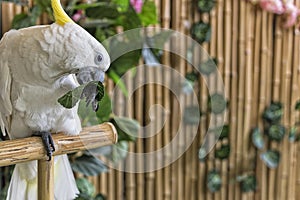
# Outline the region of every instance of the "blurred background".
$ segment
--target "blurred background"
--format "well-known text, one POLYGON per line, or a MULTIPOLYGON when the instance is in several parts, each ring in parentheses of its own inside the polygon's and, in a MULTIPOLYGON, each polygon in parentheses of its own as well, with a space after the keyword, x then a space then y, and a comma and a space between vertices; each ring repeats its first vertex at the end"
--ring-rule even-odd
MULTIPOLYGON (((290 1, 202 0, 112 0, 93 1, 64 0, 65 9, 75 22, 82 26, 101 42, 119 33, 136 28, 145 28, 149 41, 174 46, 187 54, 185 58, 163 50, 142 48, 123 55, 115 60, 107 73, 106 84, 106 95, 96 115, 91 113, 82 105, 79 110, 84 126, 110 121, 116 125, 119 135, 119 142, 116 146, 99 149, 96 153, 98 158, 93 157, 90 152, 81 152, 69 156, 81 193, 78 199, 179 200, 206 199, 224 200, 269 199, 300 199, 300 156, 299 151, 300 101, 300 40, 298 18, 300 4, 299 0, 290 1), (107 163, 119 163, 141 167, 145 165, 157 165, 161 162, 166 162, 174 152, 166 152, 160 157, 150 160, 141 160, 137 163, 127 158, 127 152, 140 153, 152 152, 165 146, 171 142, 179 128, 180 120, 185 120, 184 133, 176 143, 174 151, 184 148, 186 142, 192 138, 193 142, 184 154, 171 164, 161 169, 146 173, 127 173, 117 167, 113 168, 107 167, 107 163), (143 67, 134 67, 145 64, 152 65, 162 64, 177 71, 186 78, 182 86, 182 95, 178 98, 167 88, 159 84, 147 84, 134 90, 135 86, 146 80, 167 82, 172 80, 167 73, 143 67), (176 43, 171 34, 156 33, 161 28, 172 29, 196 40, 210 56, 210 60, 203 60, 188 42, 183 41, 176 43), (218 82, 212 74, 216 69, 222 77, 224 85, 224 96, 210 95, 206 83, 207 79, 210 83, 218 82), (211 134, 217 133, 218 142, 211 151, 202 146, 207 131, 211 134), (154 130, 158 130, 153 137, 145 138, 137 137, 148 124, 154 130), (224 126, 209 129, 210 122, 218 122, 218 113, 223 113, 224 126), (160 104, 166 111, 162 114, 159 110, 149 111, 150 106, 160 104), (196 93, 199 108, 194 106, 196 102, 188 96, 191 89, 196 93), (196 71, 188 61, 189 59, 200 60, 196 71), (213 96, 215 100, 215 110, 211 106, 213 96), (183 106, 184 114, 178 106, 183 106)), ((49 0, 1 1, 1 34, 13 28, 21 28, 39 24, 51 24, 53 19, 49 0)), ((1 200, 5 197, 12 167, 1 168, 1 200)), ((131 45, 124 40, 121 45, 131 45)), ((115 50, 111 46, 110 53, 115 50)))

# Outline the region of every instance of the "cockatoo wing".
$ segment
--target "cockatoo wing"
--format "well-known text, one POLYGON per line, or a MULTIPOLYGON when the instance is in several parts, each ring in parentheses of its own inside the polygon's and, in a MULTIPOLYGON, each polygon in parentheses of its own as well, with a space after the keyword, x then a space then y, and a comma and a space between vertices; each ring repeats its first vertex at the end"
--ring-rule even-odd
POLYGON ((8 65, 7 54, 8 52, 5 50, 7 49, 6 38, 11 34, 13 34, 13 32, 9 32, 5 34, 0 42, 0 69, 1 73, 0 74, 0 86, 1 84, 0 91, 0 123, 2 134, 5 135, 6 133, 6 129, 8 129, 10 125, 10 116, 12 113, 12 104, 10 96, 11 94, 11 84, 12 80, 10 70, 8 65))

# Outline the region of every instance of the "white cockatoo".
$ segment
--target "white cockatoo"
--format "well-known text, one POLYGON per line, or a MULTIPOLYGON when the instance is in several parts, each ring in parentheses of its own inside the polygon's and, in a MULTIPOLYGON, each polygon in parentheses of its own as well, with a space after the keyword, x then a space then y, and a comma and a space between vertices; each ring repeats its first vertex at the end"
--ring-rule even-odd
MULTIPOLYGON (((92 81, 104 81, 104 73, 108 68, 110 64, 110 59, 108 53, 100 43, 81 27, 73 22, 64 11, 59 0, 52 0, 51 2, 54 13, 55 23, 49 25, 35 26, 18 30, 12 30, 6 33, 0 42, 0 125, 3 134, 8 134, 11 139, 28 137, 37 134, 41 135, 50 160, 54 150, 54 146, 50 133, 63 132, 70 135, 76 135, 80 133, 81 129, 81 123, 77 113, 78 105, 71 109, 66 109, 58 103, 58 98, 82 84, 92 81)), ((7 200, 20 200, 25 199, 32 200, 37 199, 37 162, 33 161, 16 165, 13 173, 8 192, 7 200)), ((54 182, 55 180, 55 199, 60 200, 70 200, 75 198, 78 192, 75 181, 67 156, 58 156, 54 158, 55 165, 54 169, 55 173, 54 182)), ((93 107, 97 106, 94 102, 95 95, 91 95, 89 102, 93 103, 93 107)))

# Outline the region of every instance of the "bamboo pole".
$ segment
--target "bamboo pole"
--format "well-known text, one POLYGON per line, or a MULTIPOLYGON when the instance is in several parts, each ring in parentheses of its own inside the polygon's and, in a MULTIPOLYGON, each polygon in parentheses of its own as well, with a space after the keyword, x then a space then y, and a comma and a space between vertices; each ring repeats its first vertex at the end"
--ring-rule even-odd
MULTIPOLYGON (((146 180, 146 200, 151 200, 155 198, 155 172, 150 171, 152 172, 148 172, 145 174, 146 180)), ((154 96, 150 94, 155 94, 154 85, 155 84, 149 84, 146 86, 147 90, 147 94, 150 96, 147 96, 146 103, 146 110, 149 114, 149 112, 152 105, 153 107, 155 99, 154 96)), ((151 137, 146 139, 146 152, 150 153, 154 151, 155 149, 155 141, 154 137, 151 137)), ((147 78, 149 83, 153 83, 155 75, 153 70, 155 69, 153 68, 147 68, 146 78, 147 78)), ((148 169, 154 169, 156 162, 157 161, 153 160, 150 159, 145 161, 148 169)), ((155 122, 149 120, 151 119, 145 119, 147 120, 147 124, 150 123, 150 126, 148 131, 152 134, 155 129, 154 127, 155 123, 155 122)))
MULTIPOLYGON (((135 117, 142 125, 144 121, 144 109, 143 111, 144 106, 143 102, 145 101, 144 96, 146 93, 143 88, 139 88, 136 92, 136 97, 135 95, 136 100, 135 113, 135 117)), ((136 182, 137 188, 136 195, 136 199, 145 199, 145 185, 144 174, 140 173, 138 173, 136 182)), ((141 83, 143 83, 145 77, 143 68, 139 67, 137 70, 137 79, 136 81, 137 85, 141 85, 141 83)), ((136 143, 136 152, 139 153, 143 153, 144 151, 144 142, 143 138, 137 138, 136 143)), ((137 161, 137 167, 140 172, 144 167, 144 160, 145 159, 141 158, 137 161)))
POLYGON ((49 200, 54 200, 54 159, 51 159, 51 161, 43 160, 38 160, 38 199, 49 200))
MULTIPOLYGON (((85 128, 83 130, 78 136, 68 136, 61 133, 55 134, 52 136, 54 141, 56 150, 53 154, 53 156, 72 153, 83 150, 88 149, 97 148, 102 146, 111 145, 117 142, 117 133, 114 127, 111 123, 104 123, 99 125, 85 128)), ((1 142, 0 151, 0 166, 6 166, 29 161, 47 159, 44 147, 39 137, 31 137, 22 139, 10 140, 1 142)))
MULTIPOLYGON (((182 184, 179 180, 179 162, 178 160, 171 165, 172 170, 171 178, 172 176, 171 185, 171 191, 172 189, 171 195, 172 193, 171 199, 179 199, 178 193, 179 195, 180 191, 180 184, 182 184)), ((181 0, 177 0, 179 1, 172 1, 171 5, 172 7, 172 14, 171 27, 173 30, 180 31, 180 27, 181 5, 181 0)), ((180 123, 178 118, 179 110, 177 99, 173 98, 172 101, 172 112, 171 110, 172 116, 172 117, 171 137, 175 136, 178 130, 178 124, 180 123)), ((172 64, 175 70, 179 70, 180 68, 178 57, 177 57, 173 55, 171 59, 172 59, 172 64)), ((180 43, 179 45, 175 38, 172 38, 171 48, 181 48, 180 43)), ((176 156, 179 146, 179 144, 177 140, 172 151, 176 156)), ((179 99, 179 105, 181 101, 179 99)))
MULTIPOLYGON (((231 80, 231 86, 230 109, 231 113, 230 122, 230 143, 232 144, 231 155, 232 155, 229 159, 229 169, 233 172, 229 174, 231 174, 234 176, 238 175, 238 170, 236 165, 237 161, 237 154, 238 150, 237 145, 237 137, 239 134, 237 131, 237 119, 238 121, 237 112, 237 104, 238 98, 237 100, 238 76, 238 23, 239 15, 238 11, 239 7, 238 8, 239 3, 238 1, 232 0, 232 11, 233 9, 232 18, 232 30, 231 35, 232 33, 231 52, 231 58, 232 62, 231 67, 231 71, 232 75, 231 80)), ((234 184, 230 184, 229 190, 228 193, 228 199, 234 199, 235 197, 236 190, 240 190, 234 184)))
MULTIPOLYGON (((273 23, 274 23, 273 19, 274 15, 270 14, 268 16, 267 28, 268 26, 268 34, 267 38, 268 44, 268 52, 267 57, 268 55, 267 72, 267 80, 266 78, 267 84, 267 88, 269 88, 266 92, 266 102, 272 102, 272 89, 271 91, 272 85, 272 81, 273 77, 272 76, 274 70, 273 67, 273 55, 271 50, 273 49, 273 39, 274 41, 273 32, 274 32, 273 27, 273 23)), ((275 197, 276 185, 275 183, 276 175, 276 171, 274 170, 269 170, 268 177, 268 198, 270 199, 274 199, 275 197)), ((270 145, 269 145, 271 149, 277 149, 278 144, 275 142, 270 142, 270 145)))
MULTIPOLYGON (((170 127, 171 129, 170 123, 171 125, 170 116, 171 104, 171 100, 168 88, 164 87, 163 90, 163 105, 165 109, 166 112, 164 116, 165 122, 163 130, 163 146, 165 146, 169 144, 170 140, 170 132, 171 134, 170 127)), ((171 200, 171 169, 170 164, 163 169, 163 196, 164 200, 171 200)), ((162 28, 170 28, 170 17, 171 11, 170 0, 163 0, 162 3, 162 14, 161 12, 162 20, 162 28)), ((168 52, 164 52, 164 54, 162 58, 162 63, 166 66, 171 66, 170 57, 170 53, 168 52)), ((171 81, 171 78, 170 73, 163 73, 164 81, 165 85, 169 85, 171 81)), ((169 163, 169 162, 171 158, 171 153, 168 149, 164 153, 164 157, 165 163, 169 163)), ((167 49, 170 49, 170 44, 168 41, 165 45, 167 49)))
MULTIPOLYGON (((136 198, 136 177, 134 173, 128 173, 125 173, 125 181, 126 179, 125 186, 125 191, 126 199, 135 200, 136 198)), ((127 116, 132 118, 134 113, 134 109, 132 101, 134 96, 131 96, 130 99, 126 98, 125 99, 125 103, 127 110, 127 116)), ((129 94, 133 94, 133 85, 135 81, 134 80, 131 73, 130 73, 125 77, 126 79, 127 90, 129 94)), ((129 169, 134 167, 135 165, 135 160, 131 159, 126 159, 126 165, 127 165, 129 169)), ((129 152, 134 152, 135 146, 136 145, 132 142, 130 142, 129 147, 129 152)), ((123 193, 122 189, 119 193, 119 199, 122 199, 122 191, 123 193)))

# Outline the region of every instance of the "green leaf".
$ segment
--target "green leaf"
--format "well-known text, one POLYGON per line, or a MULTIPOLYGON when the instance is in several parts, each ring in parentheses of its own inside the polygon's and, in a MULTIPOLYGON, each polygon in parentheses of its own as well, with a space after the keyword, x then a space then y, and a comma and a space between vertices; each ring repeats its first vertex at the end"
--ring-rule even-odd
POLYGON ((260 131, 258 127, 254 129, 253 128, 252 135, 252 141, 255 147, 259 149, 263 149, 264 147, 264 141, 263 136, 260 131))
POLYGON ((121 140, 123 141, 119 141, 116 145, 113 146, 112 153, 111 157, 112 161, 116 163, 125 159, 127 155, 128 151, 129 145, 127 141, 121 140))
POLYGON ((104 94, 104 88, 103 84, 99 81, 92 81, 88 83, 81 85, 73 90, 72 90, 68 92, 57 100, 63 106, 68 109, 73 108, 76 104, 81 98, 82 93, 84 90, 84 89, 89 87, 93 85, 96 85, 97 87, 97 94, 95 98, 98 102, 103 98, 104 94))
POLYGON ((120 16, 117 20, 117 24, 124 27, 124 31, 129 30, 136 28, 140 28, 142 25, 141 19, 140 18, 133 8, 130 5, 128 9, 128 10, 120 16))
POLYGON ((199 147, 198 153, 198 157, 200 161, 201 162, 205 162, 207 154, 207 152, 206 148, 202 147, 200 149, 199 147))
POLYGON ((184 122, 189 125, 195 125, 199 124, 200 119, 201 115, 201 113, 198 106, 189 106, 185 108, 184 115, 184 122))
POLYGON ((122 117, 115 117, 112 119, 112 123, 115 125, 118 135, 118 141, 123 141, 121 140, 130 141, 135 141, 135 140, 138 135, 139 130, 140 128, 140 124, 136 120, 128 118, 122 117))
POLYGON ((297 131, 297 127, 291 127, 289 134, 289 140, 290 142, 294 142, 298 140, 297 131))
POLYGON ((255 176, 253 175, 249 175, 244 177, 243 177, 241 181, 240 185, 242 192, 251 192, 256 190, 257 186, 257 181, 255 176))
POLYGON ((187 73, 185 77, 186 79, 193 82, 197 80, 198 80, 199 76, 200 75, 196 72, 192 71, 192 72, 187 73))
POLYGON ((211 38, 211 29, 210 25, 201 21, 197 23, 195 23, 193 24, 191 30, 191 34, 194 39, 201 44, 204 42, 209 42, 211 38))
POLYGON ((263 119, 270 123, 276 123, 280 121, 282 117, 283 113, 283 108, 282 103, 278 102, 272 102, 270 106, 266 108, 263 114, 263 119))
POLYGON ((296 102, 295 109, 296 110, 300 111, 300 100, 296 102))
POLYGON ((215 157, 222 160, 225 159, 227 159, 229 157, 230 153, 230 145, 221 144, 223 145, 218 149, 215 150, 215 157))
POLYGON ((103 123, 104 122, 109 121, 110 116, 112 112, 112 103, 110 97, 106 94, 105 94, 101 101, 99 103, 99 108, 97 112, 96 113, 97 116, 99 120, 99 123, 103 123))
POLYGON ((93 184, 89 182, 86 178, 77 178, 76 180, 76 184, 80 193, 81 198, 77 199, 76 197, 77 200, 81 199, 85 199, 82 197, 90 197, 94 195, 95 193, 95 188, 93 184))
POLYGON ((208 59, 207 61, 200 63, 199 67, 199 71, 203 74, 205 75, 209 75, 215 71, 216 71, 217 67, 216 64, 217 66, 217 59, 215 58, 213 59, 208 59))
POLYGON ((210 191, 210 192, 214 193, 220 190, 222 185, 222 182, 221 177, 218 171, 214 169, 210 171, 209 170, 207 177, 207 186, 210 191))
POLYGON ((117 73, 113 70, 109 70, 108 73, 108 75, 113 81, 116 85, 116 87, 119 87, 125 96, 128 97, 128 91, 127 91, 125 83, 123 81, 117 73))
POLYGON ((35 18, 30 16, 29 15, 25 13, 23 13, 16 15, 13 19, 12 24, 12 28, 17 29, 23 28, 35 25, 35 18))
POLYGON ((71 162, 72 169, 76 172, 82 173, 83 174, 87 176, 95 176, 101 173, 106 172, 107 172, 107 168, 102 161, 93 156, 86 155, 84 154, 83 156, 76 158, 74 162, 72 164, 71 162))
POLYGON ((106 197, 104 195, 100 194, 96 195, 97 196, 93 199, 96 200, 106 200, 106 197))
POLYGON ((152 1, 147 1, 145 2, 144 2, 141 13, 138 14, 139 17, 141 21, 143 26, 145 27, 151 25, 157 24, 158 23, 157 16, 157 12, 155 3, 152 1))
POLYGON ((120 15, 120 14, 116 6, 112 4, 102 4, 97 6, 86 8, 86 16, 90 18, 99 19, 107 18, 110 19, 115 19, 119 17, 120 15))
POLYGON ((279 163, 280 159, 280 152, 276 150, 269 150, 265 152, 260 155, 260 157, 265 164, 270 168, 272 168, 272 169, 277 167, 279 163))
POLYGON ((284 139, 285 134, 286 130, 285 132, 285 127, 281 125, 277 124, 274 124, 270 126, 267 130, 268 135, 270 139, 278 142, 282 141, 283 137, 284 139))
POLYGON ((209 130, 209 132, 214 132, 216 135, 216 139, 222 140, 228 138, 229 136, 230 131, 230 127, 227 123, 226 125, 220 126, 209 130))
POLYGON ((211 96, 208 103, 210 105, 208 105, 212 113, 213 112, 215 114, 221 114, 224 110, 225 112, 226 106, 227 108, 227 103, 225 99, 224 95, 216 93, 212 95, 211 96))
POLYGON ((127 0, 113 0, 113 1, 117 6, 118 4, 118 9, 120 12, 124 12, 128 9, 129 5, 129 1, 127 0))
MULTIPOLYGON (((118 75, 120 77, 121 77, 129 70, 137 66, 139 61, 141 57, 141 50, 136 50, 127 53, 121 56, 111 63, 111 65, 109 69, 109 72, 112 71, 118 75)), ((120 48, 119 44, 118 46, 117 44, 114 48, 120 48)), ((124 44, 120 44, 121 46, 123 45, 129 45, 126 43, 124 44)))
POLYGON ((68 92, 64 95, 58 99, 58 102, 63 106, 68 109, 73 108, 80 99, 80 97, 82 93, 84 86, 83 84, 82 86, 80 86, 71 91, 68 92))
POLYGON ((214 0, 198 0, 198 10, 203 13, 206 12, 210 12, 214 7, 216 3, 216 1, 214 0))

